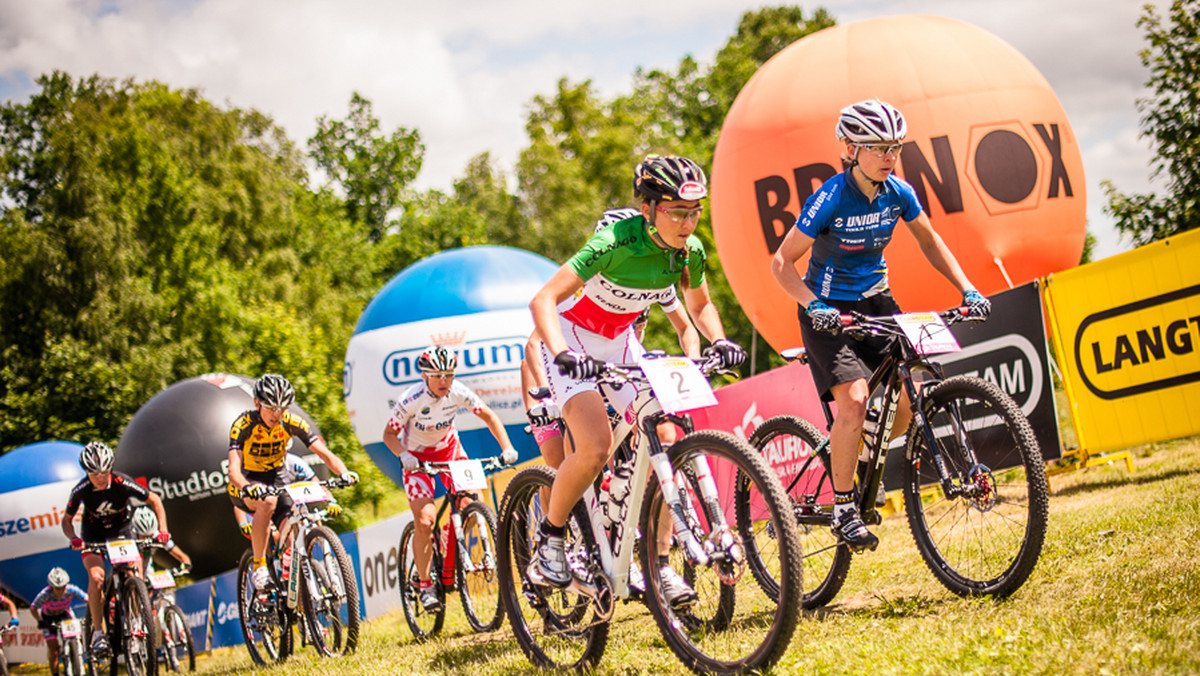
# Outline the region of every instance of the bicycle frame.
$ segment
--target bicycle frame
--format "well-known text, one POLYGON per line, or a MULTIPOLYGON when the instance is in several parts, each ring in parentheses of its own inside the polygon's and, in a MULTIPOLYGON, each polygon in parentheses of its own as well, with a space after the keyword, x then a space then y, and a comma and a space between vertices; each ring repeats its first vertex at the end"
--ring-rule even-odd
MULTIPOLYGON (((896 345, 868 379, 868 391, 872 393, 883 386, 883 404, 879 423, 869 444, 865 442, 860 452, 857 474, 860 488, 860 512, 865 522, 878 524, 882 519, 875 506, 883 480, 890 439, 902 393, 907 394, 912 415, 912 424, 924 437, 931 452, 943 491, 948 496, 955 495, 956 490, 944 462, 933 430, 922 412, 922 388, 917 386, 913 376, 920 373, 933 374, 927 385, 945 378, 941 365, 918 353, 913 344, 901 330, 885 321, 853 312, 850 321, 859 323, 848 330, 867 335, 892 335, 896 345)), ((827 437, 815 451, 829 470, 829 442, 827 437)), ((829 402, 822 399, 821 404, 826 417, 827 429, 831 429, 834 418, 829 402)), ((952 320, 962 314, 953 310, 942 314, 943 318, 952 320)), ((789 493, 800 478, 796 476, 786 488, 789 493)), ((971 452, 969 440, 962 438, 963 447, 971 452)), ((961 430, 961 416, 956 410, 957 426, 961 430)), ((801 355, 802 363, 807 361, 807 355, 801 355)))
MULTIPOLYGON (((283 552, 290 546, 292 552, 286 589, 285 602, 289 611, 295 611, 299 606, 299 581, 302 576, 312 597, 319 596, 305 543, 309 531, 323 523, 327 515, 323 508, 312 509, 308 503, 296 503, 293 507, 282 532, 276 542, 277 558, 281 560, 283 552)), ((338 575, 333 577, 336 595, 343 596, 347 592, 341 587, 342 578, 338 575)), ((325 487, 325 482, 320 483, 325 487)))
MULTIPOLYGON (((441 544, 436 532, 436 524, 441 523, 447 511, 450 511, 449 521, 452 525, 455 540, 456 552, 467 552, 465 536, 459 503, 463 500, 474 500, 478 498, 472 490, 456 490, 452 493, 448 492, 444 495, 434 518, 435 532, 431 533, 431 546, 442 555, 443 561, 447 552, 441 551, 441 544)), ((422 462, 419 470, 427 474, 451 474, 450 465, 446 462, 422 462)), ((469 558, 459 558, 467 573, 476 572, 477 568, 469 558)), ((494 567, 495 557, 494 543, 488 542, 485 545, 485 554, 493 560, 489 563, 494 567)), ((484 466, 484 472, 494 471, 503 467, 493 457, 491 465, 484 466)), ((488 529, 484 529, 480 532, 486 535, 488 529)), ((431 571, 432 576, 438 571, 431 571)))
MULTIPOLYGON (((638 388, 637 395, 613 430, 613 441, 607 454, 611 458, 633 434, 629 447, 633 455, 633 468, 625 517, 605 529, 599 503, 598 481, 586 489, 583 498, 595 538, 601 571, 607 576, 614 598, 625 599, 630 597, 629 572, 636 545, 637 523, 640 518, 649 474, 652 467, 671 516, 676 537, 682 546, 689 562, 705 566, 709 561, 708 553, 689 528, 669 460, 657 436, 657 426, 664 422, 673 422, 683 428, 685 434, 694 430, 690 417, 666 414, 644 376, 634 376, 632 371, 641 372, 637 365, 609 365, 605 374, 617 374, 616 384, 638 388), (635 411, 632 421, 627 411, 635 411), (600 537, 607 532, 610 537, 600 537)), ((695 467, 703 500, 717 500, 715 485, 706 460, 698 457, 695 467)), ((575 591, 595 599, 604 592, 598 587, 574 577, 571 584, 575 591)), ((615 608, 613 604, 608 607, 607 621, 615 608)), ((719 528, 728 528, 727 524, 715 524, 719 528)))

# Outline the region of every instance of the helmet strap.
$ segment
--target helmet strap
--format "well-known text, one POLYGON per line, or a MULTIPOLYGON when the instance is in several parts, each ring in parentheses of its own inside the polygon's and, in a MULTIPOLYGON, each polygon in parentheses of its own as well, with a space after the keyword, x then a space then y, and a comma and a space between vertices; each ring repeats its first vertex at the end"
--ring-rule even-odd
POLYGON ((650 207, 646 225, 646 231, 651 240, 660 248, 671 252, 669 272, 677 272, 676 265, 677 258, 682 257, 684 267, 688 262, 688 252, 686 246, 679 248, 672 247, 664 240, 658 232, 656 225, 656 219, 658 200, 647 200, 647 203, 650 207))

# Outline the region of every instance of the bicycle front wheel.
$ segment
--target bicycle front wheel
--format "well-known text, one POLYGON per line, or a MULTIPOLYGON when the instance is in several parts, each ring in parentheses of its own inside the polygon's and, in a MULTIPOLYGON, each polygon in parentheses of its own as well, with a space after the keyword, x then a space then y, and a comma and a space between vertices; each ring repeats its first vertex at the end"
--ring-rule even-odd
POLYGON ((157 672, 157 663, 155 645, 155 624, 146 586, 141 578, 129 574, 121 581, 122 595, 122 618, 124 622, 124 654, 126 662, 126 668, 130 676, 154 676, 157 672))
MULTIPOLYGON (((285 661, 292 651, 293 634, 283 606, 278 579, 272 588, 261 593, 256 590, 252 581, 253 559, 251 550, 247 549, 240 560, 238 570, 238 605, 244 640, 253 662, 259 665, 285 661)), ((272 564, 268 568, 274 578, 272 564)))
MULTIPOLYGON (((751 435, 750 442, 774 469, 790 499, 798 526, 803 554, 803 608, 810 609, 824 606, 836 596, 845 582, 853 555, 832 532, 833 493, 832 480, 827 464, 828 451, 817 454, 816 450, 824 441, 824 436, 811 422, 795 416, 779 415, 764 421, 751 435)), ((775 525, 763 517, 760 500, 751 490, 752 484, 744 477, 738 478, 737 520, 739 532, 746 540, 751 569, 765 592, 773 597, 777 594, 778 584, 772 571, 778 569, 775 525)))
POLYGON ((178 672, 182 671, 186 663, 188 671, 195 671, 194 639, 181 609, 174 605, 168 605, 164 611, 164 641, 163 646, 172 669, 178 672))
POLYGON ((940 472, 923 429, 910 425, 906 447, 906 474, 904 494, 909 525, 920 553, 935 577, 956 595, 1007 597, 1019 589, 1033 571, 1041 552, 1047 523, 1048 495, 1044 461, 1030 425, 1014 401, 993 384, 977 377, 957 376, 928 387, 922 395, 923 411, 945 472, 940 472))
POLYGON ((356 648, 360 622, 358 592, 354 570, 341 542, 335 533, 326 526, 318 526, 309 530, 305 538, 305 554, 310 576, 302 587, 301 597, 312 641, 322 656, 333 656, 352 653, 356 648))
POLYGON ((83 676, 84 672, 84 653, 82 643, 78 637, 63 640, 62 650, 65 652, 63 657, 65 670, 69 676, 83 676))
MULTIPOLYGON (((501 598, 517 641, 529 659, 539 667, 585 670, 595 667, 606 648, 610 624, 598 618, 587 596, 569 591, 536 587, 528 582, 525 572, 534 555, 545 507, 542 501, 554 479, 554 470, 545 466, 533 466, 519 472, 506 489, 501 508, 499 529, 498 564, 501 598)), ((582 501, 576 505, 567 524, 565 533, 567 558, 573 572, 584 576, 595 568, 596 544, 582 501)))
MULTIPOLYGON (((398 577, 405 619, 416 640, 421 641, 441 631, 444 622, 445 612, 445 601, 443 592, 441 606, 436 611, 426 611, 420 600, 419 574, 417 570, 414 552, 415 525, 411 521, 402 532, 399 549, 399 572, 398 577)), ((434 586, 440 586, 439 576, 442 566, 436 535, 433 539, 431 568, 434 586)))
POLYGON ((673 570, 692 568, 697 601, 688 607, 673 606, 667 595, 670 574, 658 565, 659 513, 666 501, 659 482, 651 480, 641 516, 644 543, 641 549, 648 605, 668 646, 687 667, 699 673, 740 673, 768 669, 782 657, 798 623, 802 590, 802 559, 796 521, 789 501, 772 469, 748 443, 725 432, 704 430, 687 434, 667 451, 674 476, 692 474, 697 480, 684 482, 679 491, 688 528, 707 554, 708 562, 697 563, 683 550, 678 533, 668 559, 673 570), (775 597, 764 593, 753 574, 747 574, 748 563, 744 541, 734 527, 737 476, 742 475, 752 484, 752 493, 760 497, 765 517, 776 525, 778 567, 773 573, 779 588, 775 597), (737 603, 726 612, 715 612, 731 588, 737 603), (720 617, 720 624, 693 621, 694 617, 720 617))
POLYGON ((503 607, 500 601, 496 549, 496 517, 492 509, 482 502, 477 500, 468 504, 461 514, 463 533, 466 552, 459 551, 456 560, 456 570, 460 599, 468 622, 477 633, 498 629, 503 620, 503 607))

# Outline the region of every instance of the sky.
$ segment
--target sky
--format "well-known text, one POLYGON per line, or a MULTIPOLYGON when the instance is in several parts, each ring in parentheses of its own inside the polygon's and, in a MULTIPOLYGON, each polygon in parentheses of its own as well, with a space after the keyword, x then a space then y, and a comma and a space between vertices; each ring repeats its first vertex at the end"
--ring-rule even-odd
MULTIPOLYGON (((674 70, 686 54, 707 65, 734 32, 743 13, 765 5, 745 0, 661 0, 651 5, 639 0, 547 3, 543 0, 452 0, 445 2, 387 0, 0 0, 0 101, 26 101, 38 76, 59 69, 79 78, 91 75, 159 81, 176 88, 194 88, 218 105, 256 109, 271 116, 301 148, 315 132, 318 118, 344 119, 353 91, 369 99, 384 129, 417 129, 426 145, 424 165, 414 187, 447 189, 471 158, 486 150, 502 169, 510 172, 527 140, 524 129, 527 106, 534 96, 552 94, 559 79, 590 80, 606 97, 628 92, 636 68, 674 70)), ((962 20, 987 30, 1016 48, 1039 69, 1059 97, 1080 143, 1086 176, 1089 226, 1098 239, 1096 259, 1128 250, 1103 211, 1102 180, 1110 180, 1124 193, 1152 191, 1150 140, 1140 137, 1136 99, 1146 94, 1147 73, 1137 54, 1146 44, 1137 23, 1143 0, 833 0, 802 5, 807 15, 822 6, 841 24, 892 14, 933 14, 962 20)))

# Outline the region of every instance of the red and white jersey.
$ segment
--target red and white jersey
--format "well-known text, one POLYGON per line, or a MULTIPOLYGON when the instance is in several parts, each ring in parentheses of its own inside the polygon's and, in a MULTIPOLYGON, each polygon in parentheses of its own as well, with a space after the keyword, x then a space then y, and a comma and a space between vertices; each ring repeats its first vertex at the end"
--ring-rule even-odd
POLYGON ((468 387, 455 380, 446 396, 438 399, 431 394, 423 381, 405 391, 395 406, 387 424, 389 428, 398 434, 402 443, 407 450, 417 453, 438 445, 454 428, 454 419, 462 408, 476 414, 482 411, 485 405, 482 399, 468 387))

